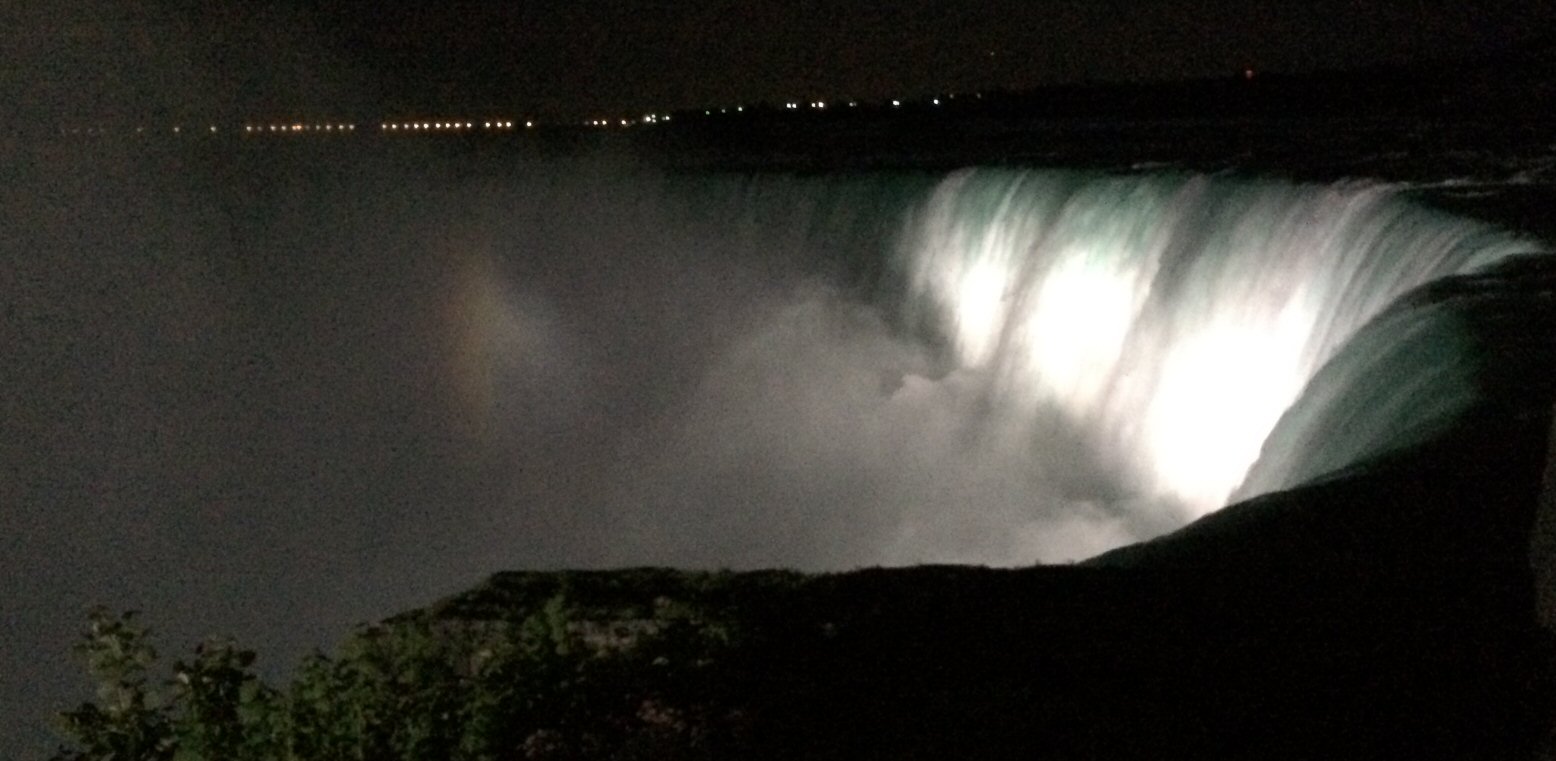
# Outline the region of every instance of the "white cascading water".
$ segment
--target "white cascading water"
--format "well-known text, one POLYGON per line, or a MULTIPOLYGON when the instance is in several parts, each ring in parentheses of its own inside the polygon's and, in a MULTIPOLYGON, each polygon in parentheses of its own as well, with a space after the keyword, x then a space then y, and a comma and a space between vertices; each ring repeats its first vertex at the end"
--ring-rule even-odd
POLYGON ((991 422, 1040 438, 1057 421, 1078 431, 1134 493, 1180 505, 1188 519, 1222 507, 1242 481, 1274 426, 1316 373, 1358 329, 1403 292, 1440 276, 1470 270, 1535 246, 1475 221, 1445 215, 1409 202, 1393 186, 1365 183, 1312 186, 1183 175, 1107 176, 1059 172, 963 171, 945 179, 908 225, 899 254, 909 317, 944 341, 952 363, 980 377, 991 422))

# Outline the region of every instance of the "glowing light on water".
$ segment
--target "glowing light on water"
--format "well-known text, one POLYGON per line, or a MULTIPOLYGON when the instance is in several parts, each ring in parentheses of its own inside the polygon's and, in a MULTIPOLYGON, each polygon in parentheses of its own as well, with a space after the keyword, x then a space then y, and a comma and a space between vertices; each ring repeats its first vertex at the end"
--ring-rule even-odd
POLYGON ((1096 258, 1085 252, 1062 253, 1058 265, 1046 275, 1022 327, 1024 361, 1032 364, 1031 375, 1040 381, 1047 392, 1089 409, 1106 387, 1106 376, 1115 364, 1135 317, 1138 296, 1129 276, 1095 265, 1096 258))
POLYGON ((993 354, 1000 332, 1001 305, 1004 300, 1008 281, 1007 272, 993 265, 981 263, 972 266, 956 285, 956 296, 953 300, 955 329, 964 360, 969 366, 980 366, 986 363, 993 354))
POLYGON ((1290 309, 1276 325, 1230 322, 1201 331, 1173 348, 1162 361, 1161 374, 1144 418, 1144 449, 1153 471, 1149 474, 1158 487, 1200 514, 1221 504, 1255 460, 1266 435, 1299 392, 1305 375, 1299 361, 1307 339, 1306 330, 1312 318, 1290 309))
POLYGON ((1428 280, 1514 252, 1526 245, 1480 226, 1411 206, 1383 186, 1317 187, 1212 180, 1191 176, 1097 177, 1059 173, 965 172, 946 178, 904 233, 902 264, 909 281, 908 308, 947 340, 955 365, 977 370, 999 421, 1029 428, 1033 441, 1051 439, 1054 416, 1085 435, 1136 498, 1173 503, 1188 517, 1222 506, 1257 457, 1265 438, 1314 373, 1360 326, 1405 290, 1428 280))

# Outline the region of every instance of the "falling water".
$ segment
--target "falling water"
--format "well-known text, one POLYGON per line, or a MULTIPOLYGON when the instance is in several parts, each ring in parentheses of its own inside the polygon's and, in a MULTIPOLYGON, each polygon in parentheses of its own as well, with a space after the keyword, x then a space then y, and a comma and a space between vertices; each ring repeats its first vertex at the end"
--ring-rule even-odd
MULTIPOLYGON (((899 256, 910 317, 942 341, 953 365, 979 377, 990 425, 1042 440, 1056 424, 1078 432, 1129 491, 1178 504, 1191 517, 1222 507, 1259 455, 1267 435, 1315 374, 1358 329, 1403 292, 1439 276, 1473 269, 1532 246, 1482 223, 1437 213, 1402 198, 1397 188, 1370 182, 1315 186, 1182 175, 1102 176, 1061 172, 964 171, 944 179, 908 225, 899 256)), ((1425 339, 1408 323, 1395 331, 1402 344, 1419 345, 1425 339)), ((1438 342, 1432 362, 1453 351, 1450 343, 1438 342)), ((1402 368, 1378 365, 1368 372, 1388 374, 1402 368)), ((1403 352, 1401 361, 1421 361, 1419 352, 1403 352)))

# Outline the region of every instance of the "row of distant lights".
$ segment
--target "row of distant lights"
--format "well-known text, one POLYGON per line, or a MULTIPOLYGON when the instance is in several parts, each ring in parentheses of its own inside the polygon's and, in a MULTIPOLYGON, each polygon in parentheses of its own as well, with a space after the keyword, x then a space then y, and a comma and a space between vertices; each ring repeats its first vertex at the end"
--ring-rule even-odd
MULTIPOLYGON (((243 130, 247 133, 274 132, 350 132, 356 129, 356 124, 308 124, 296 123, 292 124, 245 125, 243 130)), ((216 131, 216 127, 211 127, 212 132, 216 131)))
MULTIPOLYGON (((819 100, 803 104, 803 107, 819 110, 825 110, 828 106, 828 102, 819 100)), ((785 104, 785 108, 789 110, 797 110, 801 108, 802 104, 798 102, 789 102, 785 104)), ((846 106, 850 108, 857 107, 858 105, 857 101, 847 101, 846 106)))
MULTIPOLYGON (((797 110, 807 107, 816 110, 823 110, 827 108, 829 104, 825 101, 813 101, 808 103, 792 102, 785 103, 785 108, 789 110, 797 110)), ((899 99, 894 99, 890 101, 892 107, 901 107, 903 102, 899 99)), ((846 106, 853 109, 859 105, 857 101, 847 101, 846 106)), ((941 99, 937 97, 931 100, 932 105, 937 106, 941 105, 941 99)))
MULTIPOLYGON (((477 122, 464 121, 410 122, 380 122, 380 131, 463 131, 480 129, 485 130, 510 130, 516 128, 517 123, 510 120, 477 122)), ((247 134, 290 133, 319 132, 342 133, 356 132, 358 125, 352 123, 278 123, 274 124, 245 124, 242 129, 247 134)), ((108 134, 111 130, 101 127, 71 128, 61 127, 61 134, 108 134)), ((671 120, 669 116, 648 115, 642 120, 648 123, 671 120)), ((186 131, 182 125, 171 127, 173 134, 186 131)), ((524 128, 535 128, 535 121, 523 121, 524 128)), ((206 128, 209 133, 218 133, 218 126, 211 125, 206 128)), ((136 127, 135 132, 140 135, 146 132, 146 127, 136 127)), ((623 124, 635 123, 623 119, 623 124)), ((190 131, 199 131, 193 127, 190 131)))
MULTIPOLYGON (((451 122, 385 122, 380 124, 380 131, 442 131, 484 129, 488 130, 511 129, 515 128, 515 121, 484 121, 479 126, 474 122, 451 122)), ((354 132, 357 128, 356 124, 296 124, 244 125, 244 131, 248 133, 289 132, 354 132)), ((528 128, 535 126, 533 121, 525 121, 524 126, 528 128)), ((211 131, 217 131, 212 126, 211 131)))
MULTIPOLYGON (((459 122, 404 122, 398 123, 390 122, 380 123, 380 131, 458 130, 471 130, 475 129, 496 130, 506 130, 515 128, 515 121, 482 121, 479 126, 474 122, 459 122)), ((534 128, 534 121, 525 121, 523 127, 534 128)))
MULTIPOLYGON (((351 123, 292 123, 286 124, 243 125, 244 133, 347 132, 354 132, 358 125, 351 123)), ((442 121, 438 122, 385 122, 380 124, 380 131, 456 131, 477 129, 476 123, 467 121, 442 121)), ((593 127, 632 126, 639 124, 655 124, 672 121, 670 115, 648 114, 638 119, 593 119, 586 121, 584 125, 593 127)), ((797 101, 784 103, 787 110, 811 109, 824 111, 829 105, 825 100, 803 103, 797 101)), ((491 130, 507 130, 515 128, 515 121, 482 121, 478 129, 491 130)), ((105 128, 75 128, 67 130, 61 129, 69 134, 106 134, 105 128)), ((206 128, 209 133, 218 133, 218 126, 211 125, 206 128)), ((890 102, 893 107, 900 107, 903 101, 895 99, 890 102)), ((846 106, 851 108, 859 106, 857 101, 847 101, 846 106)), ((171 132, 182 133, 183 126, 173 126, 171 132)), ((524 121, 524 128, 535 127, 534 121, 524 121)), ((932 98, 932 105, 941 106, 941 98, 932 98)), ((736 106, 733 111, 743 114, 744 106, 736 106)), ((720 108, 718 113, 725 114, 732 109, 720 108)), ((137 127, 136 133, 145 133, 145 127, 137 127)), ((713 115, 713 110, 704 110, 704 115, 713 115)))
MULTIPOLYGON (((62 127, 60 131, 64 134, 76 135, 85 134, 90 135, 94 134, 101 135, 111 134, 114 130, 104 127, 66 128, 62 127)), ((180 125, 171 127, 171 132, 181 134, 185 129, 180 125)), ((144 134, 148 129, 142 126, 134 129, 136 134, 144 134)), ((218 133, 218 126, 210 125, 206 130, 211 133, 218 133)), ((191 132, 198 132, 198 128, 191 128, 191 132)))
POLYGON ((657 124, 671 121, 671 116, 667 114, 662 115, 656 114, 647 114, 637 119, 591 119, 584 122, 584 126, 595 127, 610 127, 615 126, 628 127, 643 124, 657 124))

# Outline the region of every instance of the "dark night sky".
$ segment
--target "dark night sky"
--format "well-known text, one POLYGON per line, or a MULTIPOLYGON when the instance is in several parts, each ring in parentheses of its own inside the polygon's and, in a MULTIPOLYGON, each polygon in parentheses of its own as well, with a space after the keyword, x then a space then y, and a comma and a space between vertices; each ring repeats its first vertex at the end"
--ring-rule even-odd
POLYGON ((171 116, 249 118, 337 111, 367 116, 485 110, 571 118, 604 112, 635 112, 726 103, 845 97, 869 98, 1096 80, 1149 80, 1225 74, 1249 66, 1264 70, 1307 70, 1493 51, 1546 32, 1556 19, 1556 4, 1511 0, 1477 3, 1231 0, 990 0, 969 4, 928 0, 801 2, 770 0, 449 2, 301 3, 103 3, 70 0, 0 8, 8 57, 0 85, 14 92, 14 101, 62 118, 171 116))

